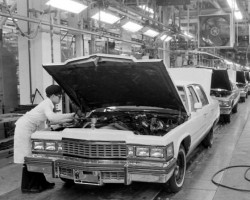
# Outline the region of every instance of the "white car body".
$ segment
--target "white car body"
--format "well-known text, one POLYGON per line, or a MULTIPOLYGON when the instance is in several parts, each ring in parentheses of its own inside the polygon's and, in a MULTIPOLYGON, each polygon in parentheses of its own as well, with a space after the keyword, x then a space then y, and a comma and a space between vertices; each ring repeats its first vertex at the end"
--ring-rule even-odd
MULTIPOLYGON (((139 72, 135 76, 129 75, 133 83, 138 84, 145 74, 155 77, 160 77, 157 81, 146 79, 152 87, 159 82, 167 80, 166 88, 172 91, 167 98, 173 98, 176 100, 166 99, 175 106, 178 102, 179 110, 169 109, 153 106, 154 102, 159 100, 160 105, 165 106, 164 101, 161 101, 157 98, 154 99, 154 95, 163 95, 158 91, 152 90, 145 84, 145 88, 139 87, 141 94, 137 94, 133 93, 138 99, 140 95, 151 95, 147 98, 153 98, 153 101, 144 101, 150 105, 124 106, 110 106, 97 112, 98 109, 92 111, 89 116, 93 115, 88 122, 79 128, 66 128, 59 131, 45 130, 35 132, 31 137, 33 145, 32 156, 26 157, 25 162, 29 171, 48 173, 57 178, 62 178, 65 180, 71 180, 76 183, 94 185, 102 185, 106 183, 123 183, 127 185, 135 181, 146 182, 165 183, 169 181, 173 181, 173 178, 178 171, 177 167, 180 154, 180 149, 184 146, 186 156, 188 156, 198 144, 212 134, 213 129, 219 118, 219 106, 218 101, 214 100, 205 92, 208 103, 204 106, 196 87, 203 88, 196 82, 181 82, 173 74, 169 77, 168 72, 161 61, 153 60, 142 61, 138 61, 138 68, 134 61, 128 61, 128 64, 123 64, 127 70, 131 70, 129 74, 139 72), (113 122, 104 126, 97 127, 98 123, 97 121, 106 122, 103 116, 107 118, 114 116, 115 120, 120 117, 119 121, 113 122), (189 93, 190 86, 199 100, 196 104, 191 106, 190 91, 189 93), (132 124, 136 126, 135 130, 129 129, 125 129, 123 125, 128 121, 128 114, 132 124), (55 150, 49 150, 48 146, 55 144, 55 150), (147 89, 153 95, 142 92, 147 89), (183 90, 177 92, 177 86, 183 90), (121 113, 126 114, 126 116, 120 116, 121 113), (173 84, 172 79, 175 81, 176 85, 173 84), (140 132, 142 128, 146 132, 140 132), (131 66, 135 68, 134 72, 131 66), (187 102, 183 101, 185 97, 187 102), (161 79, 162 74, 165 76, 161 79), (195 110, 190 108, 195 107, 195 110)), ((78 59, 74 60, 72 66, 76 66, 79 62, 83 71, 85 66, 92 66, 85 63, 95 63, 93 67, 100 68, 110 62, 113 65, 112 70, 121 67, 116 63, 121 57, 97 55, 98 56, 91 56, 85 60, 78 59)), ((51 75, 56 77, 57 82, 67 90, 64 84, 65 77, 60 78, 58 74, 67 69, 67 63, 58 65, 58 71, 53 72, 48 69, 57 69, 56 65, 49 65, 45 67, 51 75)), ((176 192, 180 189, 184 180, 183 176, 171 189, 176 192)), ((209 86, 204 81, 203 83, 207 91, 209 86)), ((130 83, 125 86, 133 90, 134 86, 130 88, 130 83)), ((102 84, 107 84, 105 80, 102 84)), ((119 81, 116 85, 118 88, 119 81)))

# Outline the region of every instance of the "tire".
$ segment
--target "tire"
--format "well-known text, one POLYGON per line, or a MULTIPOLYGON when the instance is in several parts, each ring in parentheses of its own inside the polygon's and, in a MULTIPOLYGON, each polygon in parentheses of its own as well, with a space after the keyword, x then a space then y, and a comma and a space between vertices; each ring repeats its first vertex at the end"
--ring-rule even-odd
POLYGON ((214 135, 213 127, 212 127, 209 132, 203 140, 202 143, 202 145, 206 148, 212 147, 213 143, 214 135))
POLYGON ((233 107, 232 112, 233 113, 237 113, 238 109, 238 103, 233 107))
POLYGON ((184 147, 181 145, 179 150, 176 164, 172 177, 170 178, 168 184, 169 182, 169 188, 171 192, 175 193, 181 190, 182 186, 183 186, 186 170, 186 153, 184 147))
POLYGON ((246 94, 246 100, 248 98, 248 94, 246 94))
POLYGON ((245 97, 242 97, 242 102, 245 102, 245 97))
POLYGON ((75 184, 74 181, 75 180, 63 178, 59 178, 64 182, 65 182, 66 185, 74 185, 75 184))
POLYGON ((224 115, 224 122, 226 123, 230 123, 231 121, 231 114, 226 114, 228 115, 224 115))

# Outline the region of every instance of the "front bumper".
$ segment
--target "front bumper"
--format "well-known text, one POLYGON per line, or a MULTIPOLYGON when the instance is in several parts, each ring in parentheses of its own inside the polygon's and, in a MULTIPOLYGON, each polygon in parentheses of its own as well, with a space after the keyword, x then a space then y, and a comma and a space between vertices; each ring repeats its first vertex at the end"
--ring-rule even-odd
POLYGON ((244 97, 245 99, 247 92, 248 91, 242 90, 241 90, 240 93, 240 97, 244 97))
POLYGON ((176 159, 174 158, 167 162, 151 161, 110 160, 98 160, 75 158, 63 156, 61 157, 46 157, 39 155, 34 155, 30 157, 25 157, 25 164, 27 165, 28 171, 36 172, 40 172, 50 174, 55 178, 62 178, 74 180, 75 183, 85 184, 92 185, 102 185, 105 183, 123 183, 127 185, 131 184, 133 181, 144 182, 148 182, 163 183, 167 182, 172 175, 173 174, 176 162, 176 159), (75 172, 82 173, 83 179, 79 179, 75 172))
POLYGON ((220 114, 223 115, 227 115, 231 113, 232 109, 232 107, 231 106, 227 107, 224 107, 220 106, 220 114))

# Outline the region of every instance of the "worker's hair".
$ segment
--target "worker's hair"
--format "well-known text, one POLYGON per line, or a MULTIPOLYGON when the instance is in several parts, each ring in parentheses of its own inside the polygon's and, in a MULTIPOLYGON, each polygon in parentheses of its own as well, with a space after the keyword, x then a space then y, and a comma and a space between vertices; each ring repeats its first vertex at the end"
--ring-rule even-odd
POLYGON ((56 85, 51 85, 47 87, 45 91, 46 92, 46 96, 49 97, 53 95, 58 95, 62 94, 62 88, 60 86, 56 85))

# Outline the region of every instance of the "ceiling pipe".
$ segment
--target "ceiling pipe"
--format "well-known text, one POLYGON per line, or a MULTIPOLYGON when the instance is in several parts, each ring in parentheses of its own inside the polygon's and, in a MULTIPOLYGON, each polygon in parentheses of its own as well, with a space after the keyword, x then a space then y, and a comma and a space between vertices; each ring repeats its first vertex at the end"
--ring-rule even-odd
MULTIPOLYGON (((111 36, 105 34, 101 34, 97 32, 89 31, 87 30, 74 28, 66 26, 56 24, 52 24, 53 27, 69 30, 75 32, 82 34, 88 34, 97 36, 102 37, 109 38, 120 41, 125 42, 132 44, 139 45, 143 45, 142 43, 130 41, 131 40, 125 40, 117 37, 111 36)), ((19 15, 14 14, 11 16, 10 14, 2 12, 0 12, 0 16, 7 17, 13 17, 15 19, 26 21, 33 23, 41 23, 43 25, 49 26, 51 25, 50 22, 38 19, 34 19, 19 15)))
POLYGON ((167 26, 166 26, 162 23, 144 14, 140 12, 138 12, 138 10, 133 9, 122 4, 118 2, 113 0, 109 0, 109 3, 112 5, 118 6, 119 8, 124 9, 133 13, 137 13, 136 14, 141 16, 141 17, 149 20, 160 25, 165 28, 171 31, 171 28, 167 26))
MULTIPOLYGON (((0 22, 0 27, 4 27, 3 26, 6 22, 8 18, 7 17, 3 17, 1 21, 0 22)), ((9 7, 10 12, 14 11, 14 10, 16 7, 17 3, 16 2, 12 4, 10 8, 9 7)))

